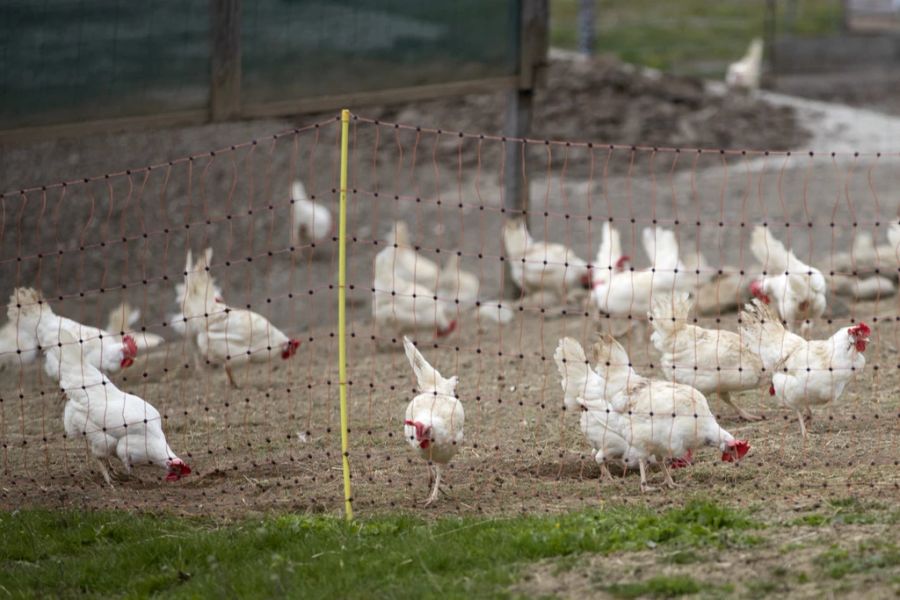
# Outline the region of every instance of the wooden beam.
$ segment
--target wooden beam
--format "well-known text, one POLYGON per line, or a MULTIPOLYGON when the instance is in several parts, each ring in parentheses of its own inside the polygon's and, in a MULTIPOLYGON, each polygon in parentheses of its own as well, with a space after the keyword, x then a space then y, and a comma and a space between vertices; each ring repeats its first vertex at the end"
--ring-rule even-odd
POLYGON ((250 118, 281 116, 337 109, 343 107, 358 107, 375 104, 386 104, 425 100, 434 98, 483 93, 493 93, 517 87, 518 79, 515 75, 486 79, 455 82, 371 91, 262 103, 243 106, 241 113, 243 117, 250 118))
POLYGON ((240 46, 241 22, 241 0, 209 0, 211 46, 210 69, 210 100, 209 111, 211 121, 225 121, 239 116, 241 104, 241 50, 240 46))
POLYGON ((17 144, 52 139, 81 137, 101 133, 119 132, 129 130, 145 130, 197 125, 207 122, 209 116, 206 109, 181 111, 159 114, 96 120, 41 126, 26 127, 6 130, 0 130, 0 145, 17 144))

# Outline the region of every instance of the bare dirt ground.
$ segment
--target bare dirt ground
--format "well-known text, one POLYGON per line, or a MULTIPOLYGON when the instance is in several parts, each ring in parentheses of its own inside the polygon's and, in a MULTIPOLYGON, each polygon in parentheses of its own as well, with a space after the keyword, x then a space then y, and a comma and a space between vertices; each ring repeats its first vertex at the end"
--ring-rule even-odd
MULTIPOLYGON (((669 506, 700 495, 738 506, 762 505, 783 512, 830 497, 898 498, 898 380, 896 298, 850 305, 817 326, 824 336, 853 318, 869 320, 876 330, 867 365, 839 402, 817 412, 810 440, 804 445, 792 415, 769 404, 764 392, 742 394, 738 400, 768 416, 762 424, 740 423, 714 399, 710 401, 726 428, 750 440, 754 450, 740 466, 719 463, 711 450, 677 477, 683 488, 641 496, 634 473, 601 487, 574 416, 563 413, 552 353, 562 334, 589 341, 596 325, 578 309, 558 320, 534 308, 502 329, 462 314, 457 335, 437 343, 427 331, 418 336, 423 352, 445 374, 457 373, 467 414, 466 442, 446 475, 449 496, 427 512, 418 508, 426 493, 427 472, 402 439, 402 416, 415 384, 403 353, 378 350, 369 320, 372 260, 392 219, 406 219, 424 255, 439 261, 458 247, 464 267, 480 276, 484 301, 501 296, 502 155, 522 151, 532 195, 531 226, 536 237, 567 243, 585 258, 597 252, 597 223, 609 218, 623 231, 625 248, 641 267, 640 231, 653 223, 675 228, 686 253, 699 246, 715 270, 754 269, 747 245, 751 224, 767 220, 802 256, 828 272, 831 258, 864 229, 883 242, 885 225, 897 215, 898 166, 892 158, 640 150, 556 143, 521 146, 492 139, 415 128, 446 125, 422 113, 407 128, 359 120, 352 125, 349 220, 351 451, 355 505, 361 514, 402 509, 431 514, 505 514, 563 510, 612 502, 669 506)), ((0 507, 75 506, 157 510, 228 517, 268 511, 338 511, 342 506, 336 370, 336 245, 290 248, 288 188, 300 176, 316 199, 335 208, 337 128, 332 120, 276 139, 266 134, 294 126, 282 121, 95 138, 9 149, 0 168, 4 190, 112 172, 201 151, 195 159, 3 198, 0 279, 4 296, 16 285, 39 285, 59 312, 91 324, 103 324, 109 308, 125 298, 142 309, 145 326, 170 340, 161 354, 141 361, 116 380, 162 410, 170 443, 196 470, 190 478, 173 485, 160 481, 161 474, 145 467, 110 490, 94 470, 80 441, 63 438, 59 394, 38 368, 8 368, 0 374, 0 436, 4 477, 0 490, 0 507), (293 361, 249 369, 237 376, 245 387, 230 391, 221 372, 195 370, 188 351, 167 325, 186 252, 215 247, 214 271, 231 305, 250 306, 305 342, 293 361)), ((760 144, 787 147, 796 138, 787 121, 765 122, 766 111, 749 106, 760 144)), ((632 359, 648 375, 654 358, 644 338, 631 341, 632 359)), ((595 130, 554 129, 548 120, 543 131, 590 139, 595 130)), ((735 315, 727 315, 721 326, 735 329, 735 315)))
MULTIPOLYGON (((866 371, 854 381, 841 401, 817 412, 808 443, 802 442, 794 415, 770 405, 765 392, 740 394, 737 401, 767 417, 761 424, 742 423, 715 398, 710 402, 724 427, 750 440, 754 450, 739 466, 719 462, 715 451, 702 452, 697 465, 677 472, 680 489, 641 495, 636 472, 609 484, 601 484, 574 416, 562 411, 559 384, 551 353, 562 334, 589 339, 593 326, 583 315, 547 321, 530 314, 502 330, 465 323, 458 336, 437 348, 422 337, 421 348, 441 371, 461 375, 459 393, 467 411, 466 442, 446 475, 449 495, 424 514, 499 514, 563 510, 612 502, 670 506, 699 495, 742 507, 762 504, 773 510, 789 510, 832 497, 882 498, 898 496, 897 441, 900 419, 894 324, 877 328, 866 371)), ((5 509, 29 505, 122 508, 224 516, 271 510, 336 511, 341 507, 340 453, 332 328, 311 328, 308 342, 293 361, 240 374, 244 389, 230 391, 221 372, 185 373, 168 380, 158 378, 164 365, 171 371, 181 371, 180 347, 172 345, 166 358, 134 366, 120 384, 155 404, 163 412, 170 443, 196 469, 194 475, 174 485, 161 482, 161 474, 147 466, 109 490, 88 460, 83 442, 64 438, 61 425, 62 403, 53 387, 32 368, 25 374, 23 387, 3 385, 4 481, 0 503, 5 509)), ((414 381, 402 352, 376 352, 368 324, 354 322, 350 339, 351 445, 355 506, 362 515, 397 509, 417 509, 426 494, 427 472, 402 438, 402 418, 406 402, 412 397, 414 381)), ((652 373, 653 355, 644 339, 631 341, 631 357, 643 373, 652 373)))

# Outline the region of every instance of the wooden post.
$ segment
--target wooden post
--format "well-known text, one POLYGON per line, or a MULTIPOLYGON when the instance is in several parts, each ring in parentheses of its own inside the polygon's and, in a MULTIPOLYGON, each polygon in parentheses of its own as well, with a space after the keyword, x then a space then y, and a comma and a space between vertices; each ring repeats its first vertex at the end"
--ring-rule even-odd
POLYGON ((222 121, 238 117, 240 113, 241 69, 240 32, 241 0, 209 0, 211 47, 210 95, 209 116, 212 121, 222 121))
MULTIPOLYGON (((530 132, 533 109, 534 88, 543 78, 547 62, 549 13, 547 0, 521 0, 519 52, 519 87, 508 92, 505 129, 506 137, 524 139, 530 132)), ((508 218, 522 218, 522 212, 529 207, 529 191, 523 168, 523 144, 519 142, 507 142, 504 170, 504 206, 508 218)), ((518 291, 511 279, 508 267, 504 274, 504 291, 507 298, 515 298, 518 291)), ((528 220, 526 215, 525 220, 527 226, 528 220)))

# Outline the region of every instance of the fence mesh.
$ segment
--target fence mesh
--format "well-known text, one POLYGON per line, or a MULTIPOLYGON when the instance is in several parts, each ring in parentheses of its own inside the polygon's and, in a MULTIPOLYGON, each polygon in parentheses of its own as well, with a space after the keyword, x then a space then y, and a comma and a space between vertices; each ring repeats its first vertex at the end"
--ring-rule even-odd
MULTIPOLYGON (((718 438, 710 449, 695 447, 688 466, 675 432, 655 415, 650 426, 664 431, 647 474, 650 485, 660 486, 670 465, 680 488, 643 495, 654 504, 707 493, 736 503, 765 502, 793 505, 832 495, 896 495, 898 489, 897 304, 894 294, 900 262, 887 233, 897 221, 897 155, 637 147, 567 141, 523 140, 389 123, 354 115, 351 122, 347 249, 350 446, 354 506, 363 513, 419 506, 429 493, 429 465, 409 443, 418 444, 406 405, 418 394, 417 380, 403 350, 403 334, 444 377, 459 376, 458 397, 465 410, 464 436, 441 476, 447 492, 434 503, 437 511, 500 513, 562 509, 640 497, 636 462, 606 480, 580 427, 580 407, 565 404, 554 352, 563 337, 577 339, 598 371, 591 346, 607 332, 616 336, 637 375, 662 380, 664 363, 650 336, 645 304, 680 290, 692 293, 691 324, 740 333, 739 311, 764 269, 749 248, 760 224, 827 280, 826 310, 810 315, 809 339, 827 339, 838 330, 865 322, 872 330, 864 368, 853 374, 838 400, 814 407, 803 438, 796 414, 771 395, 767 377, 730 396, 737 408, 765 418, 746 421, 715 392, 706 393, 710 415, 695 396, 678 405, 696 432, 712 421, 752 447, 739 463, 721 461, 718 438), (517 256, 503 246, 506 223, 525 220, 534 240, 558 243, 570 250, 526 256, 526 268, 537 274, 524 292, 503 275, 517 256), (503 188, 505 156, 519 156, 532 201, 524 215, 506 207, 503 188), (597 252, 608 226, 618 230, 625 260, 605 263, 597 252), (601 298, 607 278, 629 277, 625 304, 601 298), (636 283, 654 263, 648 294, 636 283), (679 262, 670 262, 668 231, 677 242, 679 262), (655 258, 644 252, 646 235, 658 248, 655 258)), ((2 196, 2 291, 34 287, 56 314, 119 334, 125 301, 140 316, 124 328, 141 345, 132 364, 108 374, 113 384, 154 406, 171 450, 193 470, 177 482, 164 481, 172 466, 136 465, 131 474, 113 457, 111 487, 85 436, 66 434, 60 383, 44 370, 44 357, 21 352, 23 337, 12 320, 3 331, 0 434, 4 480, 0 496, 3 506, 68 505, 229 514, 254 509, 337 511, 342 505, 337 359, 337 216, 339 121, 335 119, 153 166, 7 193, 2 196), (247 309, 265 317, 265 343, 253 347, 254 362, 226 374, 221 364, 238 359, 198 350, 192 330, 209 333, 211 320, 247 309), (190 314, 176 299, 176 285, 184 283, 187 253, 196 270, 210 247, 209 314, 190 314), (164 343, 147 349, 144 332, 162 336, 164 343), (291 338, 301 345, 281 358, 291 338)), ((691 337, 674 365, 708 374, 734 368, 721 343, 691 337)), ((796 367, 808 373, 803 393, 851 368, 833 357, 796 367)), ((661 393, 648 404, 631 406, 627 429, 667 401, 661 393)), ((229 317, 223 339, 239 348, 240 327, 229 317)), ((743 337, 746 353, 759 352, 760 341, 743 337)))

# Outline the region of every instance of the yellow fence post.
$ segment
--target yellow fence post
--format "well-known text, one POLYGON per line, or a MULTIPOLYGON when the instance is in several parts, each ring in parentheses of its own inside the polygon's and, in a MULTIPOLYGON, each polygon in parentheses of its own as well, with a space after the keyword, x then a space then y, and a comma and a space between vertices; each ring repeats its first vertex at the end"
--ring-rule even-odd
POLYGON ((348 174, 348 147, 350 112, 347 108, 341 111, 340 195, 339 210, 339 260, 338 313, 339 377, 342 465, 344 486, 345 514, 347 520, 353 519, 350 473, 347 392, 346 324, 346 214, 348 174))

